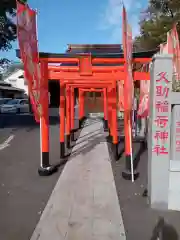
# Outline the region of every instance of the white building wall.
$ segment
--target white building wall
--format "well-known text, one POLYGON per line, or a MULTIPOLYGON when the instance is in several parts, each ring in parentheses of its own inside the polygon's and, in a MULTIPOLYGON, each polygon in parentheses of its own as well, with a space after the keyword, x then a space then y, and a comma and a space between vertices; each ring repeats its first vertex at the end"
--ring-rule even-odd
POLYGON ((24 78, 21 77, 24 76, 24 71, 20 69, 16 71, 6 78, 5 77, 4 82, 11 84, 12 86, 20 89, 24 90, 26 95, 28 95, 28 85, 27 87, 26 82, 24 78))

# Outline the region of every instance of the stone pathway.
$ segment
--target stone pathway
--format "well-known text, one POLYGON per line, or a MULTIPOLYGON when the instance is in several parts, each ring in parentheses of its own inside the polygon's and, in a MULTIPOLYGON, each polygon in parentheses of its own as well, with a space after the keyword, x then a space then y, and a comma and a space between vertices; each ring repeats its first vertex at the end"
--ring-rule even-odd
POLYGON ((75 147, 73 148, 72 155, 65 167, 55 187, 38 224, 32 236, 31 240, 101 240, 124 240, 126 239, 124 227, 115 185, 107 146, 104 135, 102 122, 94 120, 87 120, 84 128, 83 128, 75 147))

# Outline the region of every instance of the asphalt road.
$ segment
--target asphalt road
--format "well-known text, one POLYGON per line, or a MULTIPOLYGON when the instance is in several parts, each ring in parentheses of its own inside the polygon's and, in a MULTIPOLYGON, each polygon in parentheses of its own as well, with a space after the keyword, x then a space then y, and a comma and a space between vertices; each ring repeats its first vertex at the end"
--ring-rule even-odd
MULTIPOLYGON (((14 135, 14 137, 6 148, 0 151, 0 162, 1 160, 0 169, 0 240, 28 240, 31 236, 35 227, 46 204, 59 176, 64 166, 60 167, 58 172, 48 177, 40 177, 37 172, 39 165, 40 157, 39 126, 31 124, 31 126, 20 126, 12 128, 8 128, 0 129, 0 145, 2 145, 9 136, 14 135)), ((59 136, 59 123, 57 122, 50 126, 50 161, 52 164, 56 164, 60 163, 59 136)), ((77 138, 80 132, 76 132, 76 136, 77 138)), ((76 121, 75 125, 78 126, 78 122, 76 121)))
MULTIPOLYGON (((29 239, 44 207, 60 173, 60 170, 58 173, 46 178, 39 177, 37 171, 39 164, 40 155, 39 148, 39 127, 33 128, 5 129, 4 136, 0 138, 1 144, 8 132, 14 134, 14 139, 11 141, 10 146, 0 151, 0 160, 1 162, 0 173, 0 239, 5 240, 24 240, 29 239)), ((51 132, 53 136, 51 139, 51 147, 53 155, 51 155, 52 162, 59 162, 59 154, 58 126, 51 126, 51 132)))
MULTIPOLYGON (((51 176, 43 178, 38 175, 37 171, 39 164, 40 157, 39 132, 39 128, 37 125, 28 126, 16 126, 12 128, 8 128, 0 129, 0 145, 10 136, 15 135, 11 141, 9 146, 0 151, 0 234, 0 240, 28 240, 31 236, 35 227, 46 204, 60 174, 63 168, 62 166, 57 173, 51 176)), ((147 203, 147 199, 141 195, 146 187, 147 165, 147 152, 143 152, 139 164, 140 178, 134 184, 125 180, 120 176, 125 164, 123 156, 118 162, 113 161, 112 166, 119 200, 121 204, 124 224, 127 236, 127 240, 132 240, 136 239, 143 240, 157 240, 154 238, 154 231, 158 225, 159 217, 163 216, 168 226, 164 229, 166 237, 161 238, 164 240, 176 240, 180 239, 180 230, 179 226, 180 212, 161 212, 150 209, 147 203)), ((59 163, 59 123, 50 126, 50 157, 51 163, 59 163)), ((134 145, 134 149, 138 150, 138 145, 134 145)))

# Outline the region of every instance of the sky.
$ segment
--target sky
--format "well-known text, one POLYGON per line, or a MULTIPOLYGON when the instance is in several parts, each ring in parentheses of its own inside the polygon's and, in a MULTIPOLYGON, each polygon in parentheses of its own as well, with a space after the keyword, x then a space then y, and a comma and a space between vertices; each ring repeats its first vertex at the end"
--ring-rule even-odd
MULTIPOLYGON (((89 1, 85 0, 43 0, 28 0, 29 6, 32 8, 37 10, 38 14, 37 18, 38 32, 38 41, 39 51, 43 52, 61 53, 65 52, 68 44, 117 44, 121 43, 122 21, 121 15, 122 13, 122 0, 93 0, 89 1)), ((133 36, 136 36, 139 32, 138 22, 140 17, 140 13, 147 7, 148 0, 123 0, 128 14, 128 21, 132 28, 133 36)), ((8 60, 18 61, 15 55, 15 51, 18 47, 17 41, 12 44, 13 48, 7 52, 0 52, 0 58, 5 57, 10 59, 8 60)))

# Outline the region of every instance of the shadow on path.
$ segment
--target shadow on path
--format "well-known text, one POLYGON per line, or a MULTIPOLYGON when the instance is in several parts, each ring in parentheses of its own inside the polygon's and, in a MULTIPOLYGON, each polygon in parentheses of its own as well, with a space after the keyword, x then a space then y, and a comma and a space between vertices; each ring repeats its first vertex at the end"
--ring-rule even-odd
POLYGON ((163 217, 160 217, 158 222, 153 231, 153 232, 152 236, 150 240, 178 240, 179 238, 177 233, 175 229, 172 225, 166 223, 163 217))

